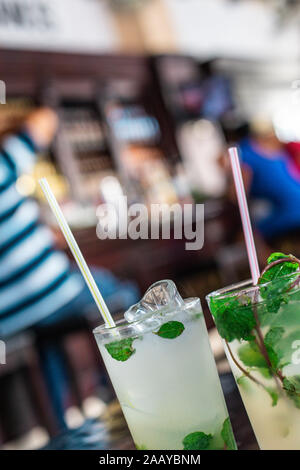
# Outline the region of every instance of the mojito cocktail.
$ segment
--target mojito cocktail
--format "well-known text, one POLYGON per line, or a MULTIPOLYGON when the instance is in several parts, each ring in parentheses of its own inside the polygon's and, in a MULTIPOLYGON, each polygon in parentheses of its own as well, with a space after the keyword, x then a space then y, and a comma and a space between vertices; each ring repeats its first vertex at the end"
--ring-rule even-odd
POLYGON ((207 450, 211 449, 230 450, 236 447, 214 359, 211 351, 204 319, 199 298, 182 300, 173 281, 161 281, 150 287, 141 301, 126 312, 123 319, 115 328, 99 327, 94 330, 94 334, 129 427, 137 449, 186 449, 207 450))
POLYGON ((299 261, 291 255, 287 256, 281 253, 275 253, 268 258, 268 266, 264 269, 256 287, 249 281, 225 288, 210 294, 207 299, 218 330, 224 341, 226 353, 259 445, 263 449, 300 449, 300 282, 299 261))

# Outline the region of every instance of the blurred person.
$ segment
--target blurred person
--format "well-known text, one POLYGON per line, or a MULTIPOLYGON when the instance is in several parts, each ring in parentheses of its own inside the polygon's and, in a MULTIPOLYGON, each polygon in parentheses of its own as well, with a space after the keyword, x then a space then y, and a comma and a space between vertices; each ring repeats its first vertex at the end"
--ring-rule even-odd
POLYGON ((271 123, 265 120, 257 119, 250 125, 250 135, 239 142, 240 153, 243 164, 243 175, 250 198, 267 202, 262 215, 258 218, 256 223, 259 230, 266 239, 282 234, 291 230, 300 228, 300 174, 294 163, 291 159, 285 145, 279 141, 274 131, 271 123))
MULTIPOLYGON (((93 299, 78 270, 73 267, 64 253, 55 248, 55 241, 50 229, 40 221, 39 206, 35 200, 23 196, 17 191, 16 182, 21 173, 30 171, 34 165, 37 152, 49 145, 55 133, 58 124, 56 114, 50 109, 42 108, 29 115, 20 132, 4 137, 0 149, 0 328, 0 339, 4 339, 31 327, 39 336, 52 325, 73 317, 83 315, 91 308, 95 308, 93 299)), ((55 343, 50 345, 41 352, 45 377, 59 423, 62 427, 65 426, 63 415, 67 384, 64 367, 55 343)), ((104 298, 111 311, 124 310, 137 301, 139 296, 138 290, 133 283, 120 281, 111 273, 105 269, 93 268, 92 272, 104 298)))
POLYGON ((287 142, 285 145, 285 147, 290 156, 294 163, 300 175, 300 142, 294 141, 292 142, 287 142))

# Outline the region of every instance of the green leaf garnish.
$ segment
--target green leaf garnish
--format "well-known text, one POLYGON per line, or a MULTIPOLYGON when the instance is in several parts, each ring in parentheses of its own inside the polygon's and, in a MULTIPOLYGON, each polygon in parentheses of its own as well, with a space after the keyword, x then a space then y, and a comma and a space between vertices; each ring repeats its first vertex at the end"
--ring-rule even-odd
MULTIPOLYGON (((262 385, 266 392, 268 393, 272 400, 272 407, 276 406, 279 398, 278 392, 270 387, 265 387, 267 386, 262 385)), ((250 381, 250 379, 244 375, 239 377, 236 381, 238 385, 246 391, 249 389, 250 381)), ((272 376, 269 369, 261 368, 257 370, 266 378, 270 379, 272 376)))
POLYGON ((268 259, 268 265, 264 270, 258 282, 258 289, 254 291, 254 296, 253 300, 246 296, 243 292, 232 295, 226 298, 219 296, 213 297, 210 302, 210 307, 220 334, 230 343, 234 339, 248 341, 240 346, 237 352, 238 358, 236 365, 244 375, 237 379, 238 386, 245 387, 252 382, 264 388, 272 400, 272 407, 276 406, 281 395, 280 390, 270 387, 256 375, 251 374, 257 372, 266 379, 276 378, 277 384, 281 384, 288 398, 292 400, 297 408, 300 408, 300 375, 289 377, 284 376, 285 366, 291 364, 294 351, 294 341, 299 339, 300 331, 297 327, 299 323, 297 312, 293 301, 300 301, 299 289, 292 289, 300 286, 300 261, 293 256, 275 252, 268 259), (291 302, 279 311, 283 303, 287 304, 291 302), (265 327, 269 327, 266 334, 265 327), (242 366, 246 366, 247 371, 242 366))
POLYGON ((293 376, 286 378, 283 379, 283 386, 288 395, 300 395, 300 377, 298 374, 297 376, 293 376))
POLYGON ((288 397, 293 401, 295 406, 300 409, 300 375, 295 375, 297 376, 285 377, 283 380, 283 387, 288 397))
POLYGON ((284 328, 282 327, 272 327, 267 333, 265 336, 264 340, 265 344, 271 347, 274 347, 280 341, 282 337, 284 332, 284 328))
POLYGON ((163 338, 172 339, 173 339, 181 335, 185 328, 183 324, 181 322, 175 321, 168 321, 170 322, 165 323, 160 327, 159 331, 154 333, 163 338))
POLYGON ((249 379, 244 375, 241 376, 236 379, 237 384, 241 387, 245 389, 245 390, 248 389, 249 381, 249 379))
POLYGON ((272 400, 272 407, 276 406, 279 398, 279 396, 276 390, 273 389, 269 387, 266 387, 265 389, 269 394, 272 400))
POLYGON ((269 368, 265 368, 261 367, 262 368, 255 369, 253 370, 257 370, 263 377, 267 379, 271 379, 272 377, 272 372, 269 368))
POLYGON ((210 303, 210 308, 216 324, 216 326, 220 335, 229 342, 235 339, 242 340, 240 339, 248 340, 253 338, 251 332, 255 325, 256 324, 251 305, 251 299, 244 297, 244 304, 240 303, 237 297, 222 298, 212 297, 210 303))
MULTIPOLYGON (((298 328, 293 330, 288 334, 283 336, 273 347, 280 360, 278 368, 282 369, 285 366, 289 364, 293 361, 292 357, 295 352, 295 348, 293 346, 294 342, 300 340, 300 329, 298 328)), ((284 311, 283 314, 287 312, 284 311)), ((299 323, 299 318, 298 321, 299 323)), ((293 327, 294 329, 294 324, 293 327)))
MULTIPOLYGON (((292 283, 296 278, 298 274, 294 276, 288 276, 290 275, 298 270, 299 266, 298 262, 290 260, 273 266, 262 274, 258 282, 259 285, 267 283, 271 283, 264 286, 260 286, 260 292, 262 297, 265 301, 268 312, 276 313, 279 309, 281 304, 288 301, 287 295, 285 295, 292 283)), ((284 254, 276 252, 276 253, 271 254, 267 261, 268 265, 281 259, 287 259, 293 256, 284 254)))
POLYGON ((113 358, 116 360, 121 361, 123 362, 127 360, 134 354, 136 350, 134 349, 132 345, 135 338, 127 338, 121 340, 112 342, 107 344, 105 344, 105 347, 108 352, 111 356, 113 358))
POLYGON ((238 350, 238 355, 240 359, 244 364, 245 365, 249 367, 265 368, 269 367, 265 359, 259 350, 258 346, 253 342, 251 340, 251 342, 243 344, 238 350))
POLYGON ((274 252, 269 256, 267 260, 267 264, 270 264, 275 261, 285 258, 288 258, 292 255, 285 255, 284 253, 278 252, 274 252))
POLYGON ((229 417, 225 419, 221 432, 221 435, 228 450, 237 450, 237 447, 232 429, 229 417))
POLYGON ((269 358, 273 368, 278 370, 280 363, 280 359, 282 358, 282 354, 279 351, 277 347, 283 335, 284 331, 285 330, 281 327, 272 327, 267 333, 264 339, 264 341, 268 355, 269 358))
POLYGON ((135 446, 137 450, 147 450, 147 447, 144 445, 143 444, 139 445, 135 443, 135 446))
POLYGON ((202 432, 194 432, 189 434, 184 438, 182 442, 184 446, 184 450, 204 450, 208 449, 209 446, 213 437, 211 434, 206 434, 202 432))

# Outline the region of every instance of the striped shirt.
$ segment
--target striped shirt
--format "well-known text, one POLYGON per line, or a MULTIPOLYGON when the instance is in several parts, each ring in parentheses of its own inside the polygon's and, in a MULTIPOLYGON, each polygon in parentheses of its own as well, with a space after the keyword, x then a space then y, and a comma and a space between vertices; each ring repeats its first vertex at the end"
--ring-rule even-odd
POLYGON ((64 253, 55 250, 53 237, 50 230, 39 221, 39 207, 37 202, 21 195, 16 188, 16 181, 21 174, 30 172, 35 162, 36 148, 34 143, 27 134, 21 133, 18 135, 7 137, 3 142, 0 149, 0 338, 13 334, 34 324, 52 314, 72 300, 80 293, 83 287, 83 283, 79 274, 71 274, 69 260, 64 253))

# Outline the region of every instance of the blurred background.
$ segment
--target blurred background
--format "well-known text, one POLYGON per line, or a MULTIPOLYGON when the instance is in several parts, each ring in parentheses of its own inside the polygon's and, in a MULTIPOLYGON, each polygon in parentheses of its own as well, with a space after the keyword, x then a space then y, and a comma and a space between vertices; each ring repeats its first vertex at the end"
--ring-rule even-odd
MULTIPOLYGON (((204 300, 206 293, 250 276, 239 216, 225 150, 230 143, 239 145, 261 267, 271 251, 291 252, 299 257, 300 194, 300 0, 51 0, 0 0, 0 79, 6 83, 6 104, 0 104, 0 134, 3 139, 22 125, 34 110, 42 106, 52 108, 58 117, 58 127, 50 146, 36 149, 37 157, 32 170, 17 175, 15 185, 19 195, 39 202, 42 220, 54 232, 56 246, 72 259, 36 183, 40 177, 46 176, 64 212, 88 263, 100 271, 111 287, 111 308, 116 315, 136 300, 154 281, 165 278, 174 280, 183 296, 199 296, 202 302, 224 388, 231 401, 234 427, 240 427, 240 448, 255 448, 256 444, 230 376, 204 300), (188 202, 205 202, 205 246, 197 252, 185 250, 185 240, 98 240, 96 236, 96 207, 103 202, 116 202, 124 194, 129 202, 181 204, 188 202)), ((53 448, 101 448, 130 448, 132 444, 90 332, 100 319, 92 308, 86 315, 70 318, 62 325, 59 321, 49 328, 36 329, 34 321, 0 337, 6 341, 6 364, 0 365, 0 446, 7 449, 40 448, 47 445, 53 448), (52 387, 56 376, 62 377, 60 391, 52 387), (53 361, 52 345, 61 361, 53 361), (63 400, 57 405, 57 392, 63 400)))

